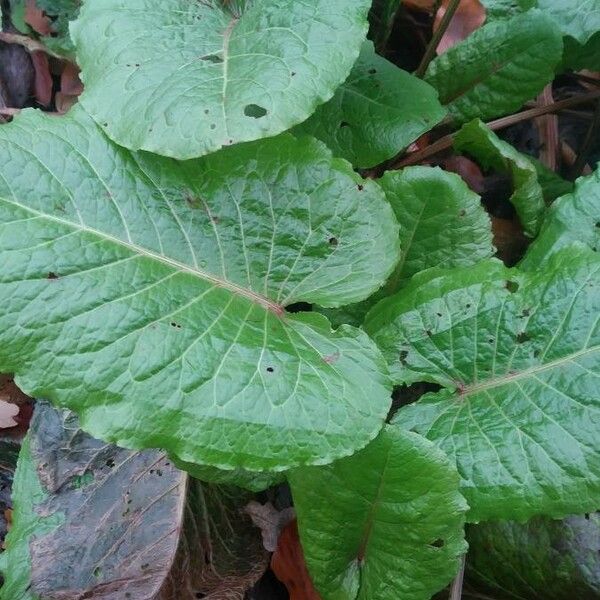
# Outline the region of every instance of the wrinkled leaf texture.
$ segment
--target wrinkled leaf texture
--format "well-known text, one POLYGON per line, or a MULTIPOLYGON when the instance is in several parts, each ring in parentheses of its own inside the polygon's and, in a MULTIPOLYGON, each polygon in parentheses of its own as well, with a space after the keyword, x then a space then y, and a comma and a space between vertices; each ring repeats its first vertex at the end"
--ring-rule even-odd
POLYGON ((78 107, 60 119, 27 110, 0 131, 0 371, 16 373, 20 387, 36 397, 45 397, 80 414, 82 428, 96 437, 130 448, 161 447, 182 460, 227 468, 282 470, 295 464, 324 463, 357 450, 377 435, 390 404, 389 381, 381 354, 363 332, 346 326, 334 332, 325 318, 315 313, 288 313, 283 308, 300 301, 334 306, 366 297, 381 285, 398 259, 398 224, 379 187, 358 177, 346 162, 334 159, 322 144, 310 138, 296 139, 289 135, 232 148, 198 161, 183 163, 143 153, 134 154, 111 143, 78 107))

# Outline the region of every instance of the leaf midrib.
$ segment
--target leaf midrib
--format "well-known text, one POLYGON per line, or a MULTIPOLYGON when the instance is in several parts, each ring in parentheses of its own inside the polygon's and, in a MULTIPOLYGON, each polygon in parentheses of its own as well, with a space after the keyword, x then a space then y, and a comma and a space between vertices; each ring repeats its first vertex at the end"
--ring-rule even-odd
POLYGON ((241 286, 224 278, 220 278, 202 269, 191 266, 137 245, 123 240, 106 233, 83 224, 79 224, 50 215, 14 201, 0 197, 0 201, 9 204, 36 216, 46 219, 79 232, 92 234, 105 240, 123 247, 138 255, 163 263, 181 272, 185 272, 198 278, 209 282, 215 286, 225 289, 258 305, 280 317, 286 315, 283 306, 252 290, 241 286))
POLYGON ((600 344, 568 355, 542 365, 536 365, 522 371, 511 374, 506 374, 499 377, 496 377, 480 383, 465 386, 463 390, 458 394, 461 399, 485 390, 491 389, 512 383, 551 369, 559 367, 564 364, 573 363, 577 358, 600 351, 600 344))

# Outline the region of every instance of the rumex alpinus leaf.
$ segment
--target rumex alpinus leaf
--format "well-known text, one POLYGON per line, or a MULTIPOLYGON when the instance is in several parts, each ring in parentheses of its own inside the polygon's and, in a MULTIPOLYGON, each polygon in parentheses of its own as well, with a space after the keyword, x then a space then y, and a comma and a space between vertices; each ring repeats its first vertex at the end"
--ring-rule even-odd
POLYGON ((113 144, 78 106, 61 119, 28 110, 0 130, 0 332, 0 371, 17 373, 20 388, 80 413, 82 428, 96 437, 130 448, 161 447, 181 460, 228 468, 281 470, 297 464, 324 463, 359 449, 377 435, 390 404, 388 375, 382 356, 364 332, 346 326, 333 332, 327 319, 315 313, 287 313, 284 308, 299 301, 334 306, 366 298, 385 281, 398 259, 398 226, 392 210, 377 185, 358 177, 347 162, 335 159, 319 141, 284 136, 231 148, 201 160, 184 163, 144 153, 135 154, 113 144))
POLYGON ((431 86, 388 61, 375 53, 372 42, 368 41, 363 44, 361 53, 347 80, 340 86, 331 100, 318 108, 309 119, 297 127, 296 131, 310 134, 325 142, 335 155, 345 158, 358 168, 370 168, 393 157, 424 133, 440 122, 446 113, 438 101, 437 93, 431 86))
POLYGON ((589 513, 584 515, 570 516, 563 520, 556 520, 540 517, 532 519, 526 523, 508 521, 492 522, 471 526, 467 530, 469 553, 466 568, 466 576, 470 584, 478 589, 483 588, 495 597, 534 600, 593 600, 600 595, 600 513, 589 513))
POLYGON ((562 51, 562 39, 559 29, 551 18, 535 10, 512 18, 487 24, 434 60, 429 66, 425 79, 437 89, 442 103, 446 105, 455 122, 464 123, 478 117, 485 120, 516 110, 527 100, 533 99, 554 76, 554 69, 561 59, 562 51))
POLYGON ((113 140, 133 150, 143 149, 181 159, 204 155, 228 145, 275 135, 306 119, 318 105, 330 99, 337 87, 344 81, 357 57, 366 31, 370 0, 230 0, 96 0, 85 4, 71 29, 86 90, 80 101, 113 140))
POLYGON ((524 230, 531 238, 537 235, 545 210, 545 205, 543 191, 538 179, 536 168, 532 161, 518 151, 510 144, 502 140, 478 118, 464 125, 454 138, 454 146, 458 151, 467 153, 473 157, 487 169, 491 168, 499 172, 507 173, 511 177, 514 191, 510 198, 510 202, 514 205, 524 230))
POLYGON ((417 166, 387 173, 378 181, 393 209, 400 224, 399 232, 401 251, 400 260, 385 285, 365 301, 338 309, 322 311, 336 323, 347 322, 361 324, 368 310, 383 298, 394 294, 418 272, 434 267, 453 267, 473 265, 483 259, 491 257, 494 253, 490 220, 482 206, 478 195, 471 191, 458 175, 436 168, 417 166))
POLYGON ((549 260, 551 256, 559 250, 574 243, 582 243, 587 245, 596 252, 600 247, 600 170, 596 170, 592 175, 577 180, 574 192, 566 195, 554 202, 549 209, 538 237, 529 248, 519 267, 530 270, 537 269, 549 260))
POLYGON ((293 471, 290 476, 300 535, 309 572, 323 600, 343 598, 347 600, 427 600, 449 582, 458 569, 460 555, 466 551, 463 528, 466 503, 458 491, 458 475, 446 456, 421 436, 388 425, 371 444, 351 457, 340 460, 326 467, 305 468, 293 471))
POLYGON ((600 326, 600 259, 588 249, 569 249, 532 274, 504 267, 499 261, 484 262, 473 268, 420 276, 400 294, 382 301, 367 316, 365 327, 386 355, 394 383, 398 385, 426 381, 444 386, 439 392, 426 394, 415 403, 399 409, 393 423, 422 434, 436 443, 455 460, 462 479, 462 491, 470 506, 469 520, 500 519, 524 520, 540 514, 556 517, 595 509, 600 491, 600 326))
POLYGON ((39 598, 90 598, 101 600, 120 598, 145 598, 153 600, 192 600, 199 597, 222 599, 224 591, 239 599, 266 568, 268 557, 262 546, 259 532, 240 511, 251 496, 238 490, 190 482, 188 487, 187 476, 172 465, 164 453, 154 450, 133 452, 94 439, 82 432, 73 413, 56 409, 38 402, 30 430, 18 461, 13 493, 15 507, 13 525, 6 542, 3 568, 5 580, 0 597, 6 600, 31 600, 39 598))

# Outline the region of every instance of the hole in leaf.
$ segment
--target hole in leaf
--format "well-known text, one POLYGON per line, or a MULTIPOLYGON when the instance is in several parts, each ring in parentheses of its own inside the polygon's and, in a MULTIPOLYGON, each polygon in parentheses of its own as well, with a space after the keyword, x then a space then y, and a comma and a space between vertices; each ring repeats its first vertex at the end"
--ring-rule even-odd
POLYGON ((50 271, 47 275, 47 279, 51 280, 55 280, 59 278, 59 276, 54 272, 50 271))
POLYGON ((368 70, 368 73, 372 75, 377 73, 377 70, 374 68, 372 68, 368 70))
POLYGON ((443 388, 440 385, 427 382, 420 382, 407 386, 402 386, 394 388, 392 395, 392 403, 385 422, 390 422, 397 411, 401 408, 415 402, 422 396, 427 393, 434 393, 439 391, 443 388))
POLYGON ((267 367, 266 370, 267 372, 272 373, 274 372, 274 368, 272 367, 267 367))
POLYGON ((406 365, 406 359, 408 356, 409 352, 405 350, 401 350, 399 354, 399 360, 401 364, 406 365))
POLYGON ((360 192, 361 191, 364 189, 364 185, 360 184, 358 186, 357 184, 357 188, 360 192))
POLYGON ((507 280, 505 284, 506 289, 511 293, 515 293, 519 289, 519 285, 516 281, 507 280))
POLYGON ((342 121, 340 124, 340 128, 345 128, 350 126, 348 122, 342 121))
POLYGON ((333 236, 329 238, 328 242, 330 246, 337 246, 338 244, 339 243, 337 238, 333 236))
POLYGON ((589 513, 585 513, 584 516, 584 517, 586 520, 590 520, 590 515, 589 513))
POLYGON ((430 544, 430 546, 437 548, 442 548, 444 545, 444 540, 440 539, 436 539, 435 541, 430 544))
POLYGON ((115 463, 113 459, 108 459, 105 464, 106 464, 107 467, 111 468, 115 466, 115 463))
POLYGON ((308 312, 312 311, 312 304, 304 302, 297 302, 286 307, 286 312, 293 313, 308 312))
POLYGON ((521 332, 517 335, 516 339, 517 343, 521 344, 531 340, 531 336, 525 332, 521 332))
POLYGON ((209 62, 218 64, 219 63, 223 63, 223 59, 217 55, 215 54, 210 54, 212 55, 208 55, 200 57, 200 59, 209 62))
POLYGON ((170 325, 175 328, 181 329, 182 326, 179 324, 175 322, 171 322, 170 325))
POLYGON ((249 104, 244 107, 244 114, 249 117, 255 118, 256 119, 264 117, 267 113, 266 109, 258 105, 254 104, 249 104))

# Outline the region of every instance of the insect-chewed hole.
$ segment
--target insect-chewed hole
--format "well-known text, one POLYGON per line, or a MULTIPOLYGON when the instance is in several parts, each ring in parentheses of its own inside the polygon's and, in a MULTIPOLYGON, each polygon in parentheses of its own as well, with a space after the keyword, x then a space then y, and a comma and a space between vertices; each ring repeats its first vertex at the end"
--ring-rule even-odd
POLYGON ((267 114, 267 110, 263 107, 256 104, 249 104, 244 107, 244 115, 250 117, 257 119, 263 117, 267 114))
POLYGON ((270 373, 273 373, 274 372, 274 368, 270 366, 266 368, 266 371, 270 373))
POLYGON ((444 540, 440 539, 437 539, 430 544, 429 545, 436 548, 442 548, 444 545, 444 540))
POLYGON ((520 332, 516 337, 517 344, 521 344, 526 342, 530 340, 532 338, 531 337, 528 333, 524 332, 520 332))
POLYGON ((515 293, 519 289, 519 285, 516 281, 508 280, 507 280, 505 284, 506 289, 511 293, 515 293))
POLYGON ((219 63, 223 63, 223 59, 219 56, 215 54, 210 54, 212 55, 207 55, 200 57, 200 59, 209 62, 218 64, 219 63))
POLYGON ((337 237, 333 236, 328 239, 328 241, 329 245, 334 247, 338 245, 339 241, 338 241, 337 237))
POLYGON ((340 124, 340 128, 345 128, 350 126, 348 122, 344 121, 343 120, 340 124))

